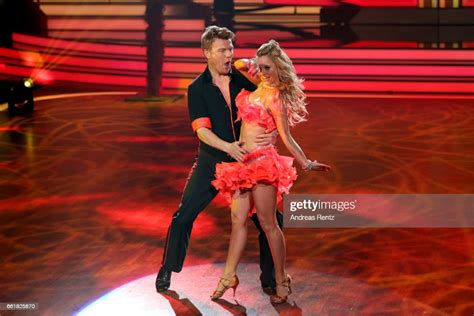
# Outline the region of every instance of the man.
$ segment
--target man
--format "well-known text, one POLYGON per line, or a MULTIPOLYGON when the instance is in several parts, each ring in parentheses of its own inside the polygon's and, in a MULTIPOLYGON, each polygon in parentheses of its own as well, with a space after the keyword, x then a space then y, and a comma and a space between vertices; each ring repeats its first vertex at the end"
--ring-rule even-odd
MULTIPOLYGON (((241 122, 235 122, 237 115, 237 108, 235 104, 235 97, 243 88, 252 92, 257 88, 243 74, 232 68, 233 46, 234 33, 224 27, 208 26, 201 38, 201 45, 207 61, 207 69, 195 79, 188 88, 188 107, 193 129, 200 141, 199 152, 186 184, 179 208, 174 214, 169 229, 161 267, 156 280, 156 290, 161 293, 169 288, 172 271, 181 272, 193 224, 200 212, 206 208, 218 192, 211 183, 214 178, 216 164, 225 161, 242 161, 246 152, 238 141, 241 122)), ((268 294, 273 294, 275 286, 274 267, 269 246, 263 231, 258 223, 258 219, 255 214, 252 219, 259 230, 260 260, 260 267, 262 271, 260 278, 263 290, 268 294)), ((266 146, 274 143, 276 135, 272 134, 265 134, 256 141, 261 146, 266 146)), ((282 227, 282 216, 281 212, 276 212, 279 226, 282 227)))

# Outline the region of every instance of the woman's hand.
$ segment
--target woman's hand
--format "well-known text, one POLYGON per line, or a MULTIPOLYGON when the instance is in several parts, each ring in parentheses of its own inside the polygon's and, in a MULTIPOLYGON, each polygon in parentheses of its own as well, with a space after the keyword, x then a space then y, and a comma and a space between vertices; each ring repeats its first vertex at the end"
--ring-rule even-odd
POLYGON ((255 143, 260 147, 265 147, 270 145, 274 145, 278 136, 278 131, 276 130, 272 131, 274 132, 262 134, 258 135, 255 139, 255 143))
POLYGON ((249 59, 248 62, 248 71, 247 71, 250 76, 255 79, 258 78, 260 71, 255 59, 249 59))
POLYGON ((255 59, 239 59, 234 62, 234 67, 238 70, 250 81, 257 86, 261 81, 259 76, 260 72, 260 71, 255 59))
POLYGON ((308 160, 308 161, 307 165, 303 167, 303 170, 308 171, 322 171, 326 172, 331 170, 331 167, 328 165, 317 162, 316 160, 312 161, 308 160))

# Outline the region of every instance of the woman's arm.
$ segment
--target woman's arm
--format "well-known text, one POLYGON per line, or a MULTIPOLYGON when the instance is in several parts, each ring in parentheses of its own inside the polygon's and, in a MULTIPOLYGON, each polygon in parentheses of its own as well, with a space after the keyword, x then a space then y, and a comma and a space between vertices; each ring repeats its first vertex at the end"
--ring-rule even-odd
POLYGON ((258 67, 255 62, 250 59, 239 59, 234 62, 234 67, 242 73, 247 79, 253 83, 253 84, 258 85, 261 81, 258 75, 259 69, 258 71, 258 67))
POLYGON ((282 140, 286 147, 300 165, 303 170, 307 171, 311 170, 320 171, 326 171, 330 170, 330 166, 313 161, 309 160, 306 156, 301 148, 292 136, 290 130, 286 109, 282 105, 280 100, 278 96, 273 96, 269 101, 271 105, 269 107, 274 117, 276 124, 278 132, 282 140))
POLYGON ((274 116, 278 132, 283 142, 286 147, 303 169, 307 167, 308 163, 308 159, 301 148, 292 136, 290 130, 286 111, 281 110, 274 114, 274 116))

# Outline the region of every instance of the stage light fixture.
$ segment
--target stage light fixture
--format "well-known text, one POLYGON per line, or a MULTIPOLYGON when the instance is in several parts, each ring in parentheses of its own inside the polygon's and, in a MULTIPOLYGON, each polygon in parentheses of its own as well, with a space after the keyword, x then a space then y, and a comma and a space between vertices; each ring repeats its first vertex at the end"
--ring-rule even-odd
POLYGON ((26 78, 28 79, 24 79, 22 80, 25 87, 28 88, 33 88, 34 84, 33 80, 30 78, 26 78))
POLYGON ((34 102, 33 95, 34 81, 30 78, 24 78, 12 86, 10 89, 8 97, 8 113, 11 115, 23 115, 32 113, 34 109, 34 102))

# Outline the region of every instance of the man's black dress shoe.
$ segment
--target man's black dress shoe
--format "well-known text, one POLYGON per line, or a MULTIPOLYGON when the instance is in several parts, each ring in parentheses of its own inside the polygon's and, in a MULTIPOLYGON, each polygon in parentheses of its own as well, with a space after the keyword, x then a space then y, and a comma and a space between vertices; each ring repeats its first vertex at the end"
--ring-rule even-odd
POLYGON ((268 295, 275 295, 276 293, 276 282, 274 277, 272 276, 271 278, 267 278, 262 275, 260 277, 261 285, 263 292, 267 294, 268 295))
POLYGON ((157 292, 162 292, 167 291, 170 286, 170 282, 172 271, 169 270, 162 266, 160 269, 158 274, 156 280, 155 284, 157 292))
POLYGON ((262 285, 262 289, 265 294, 270 295, 275 295, 276 293, 276 288, 272 286, 266 286, 262 285))

